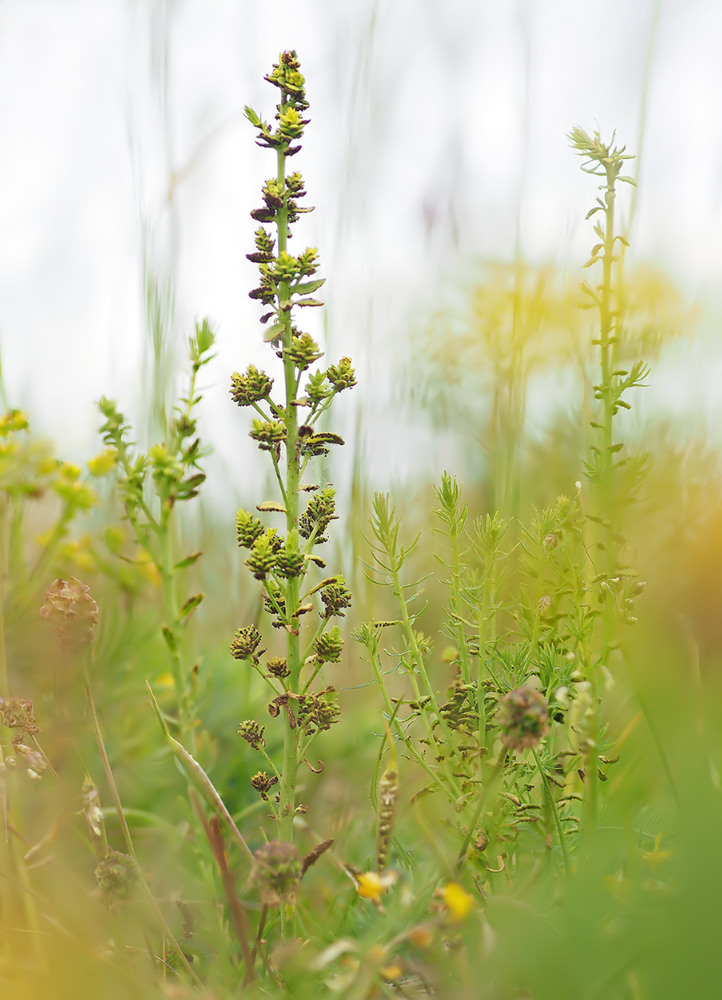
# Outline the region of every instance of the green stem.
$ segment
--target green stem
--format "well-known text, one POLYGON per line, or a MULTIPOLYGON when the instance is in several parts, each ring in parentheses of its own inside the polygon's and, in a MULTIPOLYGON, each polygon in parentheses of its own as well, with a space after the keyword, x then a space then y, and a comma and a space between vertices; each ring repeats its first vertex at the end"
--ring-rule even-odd
MULTIPOLYGON (((298 527, 299 512, 300 462, 298 439, 298 418, 295 403, 297 392, 297 373, 290 351, 293 337, 290 310, 283 312, 284 329, 282 334, 285 396, 284 420, 286 429, 286 477, 283 491, 286 510, 286 535, 298 527)), ((294 818, 296 807, 296 787, 299 764, 299 729, 288 722, 285 729, 279 798, 279 839, 294 843, 294 818)), ((288 691, 299 693, 301 666, 299 633, 300 625, 298 617, 294 617, 299 603, 300 579, 295 577, 287 580, 285 591, 287 617, 286 660, 288 671, 288 691)), ((285 200, 277 215, 278 251, 280 255, 286 252, 288 237, 288 209, 285 200)), ((295 910, 291 907, 283 907, 281 912, 282 936, 287 939, 294 937, 296 932, 295 910)), ((277 178, 280 190, 285 190, 285 149, 279 148, 277 152, 277 178)), ((289 281, 281 282, 277 295, 278 302, 287 301, 290 296, 289 281)))
POLYGON ((197 987, 201 987, 202 983, 191 966, 151 891, 141 871, 115 780, 105 746, 92 692, 89 669, 90 653, 86 652, 83 659, 83 671, 85 691, 94 731, 106 778, 128 854, 133 858, 144 895, 152 908, 164 932, 178 956, 179 960, 197 987))

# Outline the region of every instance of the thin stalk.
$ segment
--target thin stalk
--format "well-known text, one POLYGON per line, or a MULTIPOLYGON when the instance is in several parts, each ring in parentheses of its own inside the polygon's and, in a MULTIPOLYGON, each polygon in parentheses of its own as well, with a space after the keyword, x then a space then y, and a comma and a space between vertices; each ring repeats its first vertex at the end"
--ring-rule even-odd
MULTIPOLYGON (((284 421, 286 428, 286 473, 284 494, 287 533, 298 527, 300 474, 297 407, 291 404, 295 402, 297 379, 295 366, 290 353, 293 336, 290 311, 285 311, 283 332, 285 401, 284 421)), ((279 839, 294 842, 293 824, 296 805, 295 789, 299 762, 298 755, 299 729, 288 725, 285 730, 279 806, 280 823, 279 839)), ((287 626, 286 649, 286 661, 289 672, 288 685, 291 692, 299 692, 301 664, 299 636, 299 619, 293 617, 299 602, 300 580, 294 577, 286 582, 286 609, 295 624, 287 626)), ((285 202, 278 212, 277 225, 279 255, 287 251, 288 231, 288 210, 285 202)), ((277 178, 280 190, 285 190, 285 152, 279 148, 277 152, 277 178)), ((279 298, 286 301, 289 297, 290 282, 285 281, 280 283, 279 298)))
POLYGON ((564 835, 556 803, 553 796, 551 785, 547 776, 544 772, 539 758, 536 749, 532 748, 532 751, 542 784, 545 806, 545 811, 552 816, 556 829, 563 858, 565 871, 568 875, 570 870, 564 835))
POLYGON ((151 891, 140 868, 130 832, 105 746, 92 692, 89 670, 90 653, 86 651, 83 658, 83 672, 85 692, 98 748, 102 760, 107 783, 115 806, 119 823, 128 854, 132 857, 139 877, 139 883, 145 896, 185 970, 196 986, 202 987, 202 983, 190 964, 151 891))
POLYGON ((474 830, 484 810, 489 804, 493 792, 504 770, 509 751, 506 747, 502 752, 485 787, 481 792, 477 806, 472 816, 469 827, 456 860, 456 870, 459 871, 464 863, 474 830))

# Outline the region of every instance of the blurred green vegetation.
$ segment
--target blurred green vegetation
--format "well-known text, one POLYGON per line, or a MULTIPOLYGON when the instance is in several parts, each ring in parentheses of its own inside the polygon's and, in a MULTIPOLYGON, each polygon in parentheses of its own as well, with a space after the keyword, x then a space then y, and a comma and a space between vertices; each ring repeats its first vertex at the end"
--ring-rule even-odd
MULTIPOLYGON (((334 836, 334 847, 304 878, 299 943, 288 942, 273 956, 289 995, 426 995, 496 998, 715 998, 721 965, 713 939, 719 896, 721 686, 719 460, 714 452, 669 427, 645 425, 633 431, 647 466, 640 495, 620 526, 637 570, 648 584, 613 666, 606 707, 609 737, 620 757, 605 783, 595 852, 577 855, 571 874, 561 881, 543 864, 485 877, 472 914, 457 925, 440 920, 433 893, 449 874, 448 818, 436 801, 412 798, 423 782, 412 761, 400 755, 401 786, 392 858, 402 875, 379 908, 359 897, 344 864, 362 872, 372 866, 376 822, 371 796, 384 741, 380 696, 354 645, 330 672, 341 698, 342 722, 321 739, 326 772, 304 777, 309 813, 300 823, 308 847, 334 836)), ((88 584, 101 609, 92 681, 110 762, 151 889, 197 966, 209 969, 205 997, 226 997, 237 988, 237 965, 217 874, 201 843, 184 781, 165 748, 145 694, 146 679, 170 706, 173 684, 161 632, 162 596, 157 574, 135 547, 110 482, 65 465, 25 427, 22 414, 5 418, 2 454, 4 621, 7 696, 31 700, 48 766, 40 782, 28 779, 20 766, 2 775, 15 812, 7 814, 8 838, 28 880, 19 886, 7 861, 3 866, 0 976, 9 995, 110 996, 187 995, 170 954, 153 970, 146 952, 163 953, 153 916, 142 899, 104 901, 94 886, 94 858, 79 796, 83 775, 89 772, 99 788, 110 843, 123 848, 92 734, 77 664, 60 653, 36 614, 52 578, 76 576, 88 584)), ((497 358, 509 337, 480 346, 481 303, 496 295, 497 330, 510 330, 520 297, 504 293, 498 275, 473 290, 468 329, 434 340, 449 350, 418 354, 429 384, 453 397, 452 362, 487 408, 488 426, 460 426, 482 462, 476 437, 495 441, 466 500, 475 517, 505 504, 524 521, 578 477, 583 435, 586 330, 577 328, 564 295, 542 311, 542 277, 537 275, 528 331, 511 361, 497 358), (523 419, 528 375, 538 366, 550 368, 573 365, 580 392, 541 435, 523 419), (574 337, 559 323, 557 348, 534 346, 547 336, 540 314, 568 317, 574 337), (513 487, 495 484, 496 468, 513 473, 513 487)), ((245 587, 229 593, 229 527, 203 517, 179 518, 179 544, 204 556, 186 571, 188 591, 208 594, 187 632, 196 688, 198 757, 253 847, 259 847, 263 808, 248 782, 257 762, 236 733, 240 717, 264 714, 264 691, 228 654, 228 642, 240 620, 256 620, 258 601, 245 587)), ((445 589, 438 579, 431 485, 413 484, 395 499, 406 531, 423 535, 412 561, 429 605, 420 622, 431 641, 434 682, 441 692, 451 679, 442 633, 445 589)), ((626 285, 645 358, 683 328, 684 312, 667 281, 626 285)), ((363 525, 370 500, 359 463, 349 524, 355 601, 348 628, 386 616, 384 598, 364 580, 360 560, 369 556, 363 525)), ((242 861, 233 855, 239 893, 253 914, 255 906, 242 861)), ((7 762, 13 731, 3 728, 3 754, 7 762)), ((244 995, 269 995, 247 985, 244 995)))

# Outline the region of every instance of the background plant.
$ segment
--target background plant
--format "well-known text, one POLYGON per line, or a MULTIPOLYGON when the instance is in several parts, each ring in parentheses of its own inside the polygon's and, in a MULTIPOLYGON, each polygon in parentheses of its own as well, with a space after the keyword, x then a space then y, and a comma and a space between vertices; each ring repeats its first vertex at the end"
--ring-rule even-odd
POLYGON ((420 537, 404 545, 401 521, 385 496, 377 495, 373 504, 370 573, 375 582, 387 585, 397 603, 399 620, 363 626, 355 635, 365 646, 390 717, 409 757, 419 764, 428 777, 426 791, 439 791, 453 809, 446 821, 457 830, 457 868, 469 858, 493 876, 520 868, 519 852, 544 850, 568 870, 580 827, 579 801, 585 802, 584 828, 590 838, 596 835, 600 780, 607 781, 606 766, 616 760, 601 712, 602 695, 611 682, 612 654, 620 646, 623 623, 634 621, 633 604, 643 588, 634 571, 622 563, 619 521, 639 485, 641 466, 620 455, 624 446, 615 436, 615 415, 629 405, 624 394, 645 379, 649 371, 641 361, 629 371, 615 367, 616 346, 623 337, 623 317, 613 280, 617 244, 624 239, 614 234, 615 190, 627 155, 576 128, 571 134, 574 147, 591 159, 591 172, 604 174, 603 196, 588 215, 603 211, 606 222, 594 225, 599 240, 587 265, 603 264, 601 283, 582 287, 599 312, 599 382, 592 387, 598 410, 593 414, 589 457, 585 464, 593 508, 585 515, 581 482, 573 499, 563 496, 518 527, 500 511, 481 517, 466 531, 467 512, 456 480, 445 474, 436 492, 438 515, 448 548, 440 559, 449 574, 444 582, 448 593, 444 632, 452 645, 443 651, 446 678, 436 676, 432 640, 417 627, 429 604, 421 604, 422 580, 406 580, 407 568, 420 537), (381 645, 382 629, 398 624, 403 644, 392 655, 392 669, 408 677, 412 693, 393 707, 381 645), (446 698, 439 695, 439 686, 452 680, 446 698))
MULTIPOLYGON (((379 675, 388 731, 379 716, 379 689, 352 648, 343 649, 322 704, 341 703, 340 722, 318 736, 304 720, 302 695, 324 692, 313 639, 329 637, 326 553, 301 532, 310 504, 328 488, 306 468, 311 492, 298 497, 298 552, 307 552, 296 605, 290 604, 287 570, 295 539, 288 525, 287 397, 298 402, 297 441, 324 434, 319 419, 312 425, 314 366, 288 365, 286 313, 294 282, 318 280, 315 275, 275 280, 281 256, 275 243, 260 277, 268 309, 275 370, 236 376, 231 391, 241 396, 290 370, 293 396, 261 394, 251 434, 269 457, 279 494, 238 515, 237 531, 252 569, 265 566, 262 591, 280 628, 267 630, 249 612, 233 646, 254 645, 246 673, 228 653, 230 606, 225 578, 193 618, 193 632, 164 612, 158 536, 141 506, 135 508, 143 546, 100 480, 101 509, 71 520, 32 599, 3 581, 18 613, 6 614, 9 696, 2 704, 2 752, 20 763, 2 778, 13 789, 12 866, 3 865, 1 983, 9 995, 137 997, 246 996, 454 996, 495 1000, 523 994, 539 1000, 701 996, 718 980, 715 949, 701 948, 718 908, 720 731, 715 621, 701 597, 716 580, 698 569, 720 534, 708 496, 718 477, 706 451, 688 452, 669 481, 661 468, 672 453, 662 438, 648 437, 656 506, 631 460, 623 407, 612 417, 611 483, 616 508, 599 508, 593 481, 580 485, 584 457, 594 478, 595 454, 567 442, 557 463, 548 460, 543 481, 524 461, 517 470, 519 517, 494 507, 446 475, 429 503, 410 488, 393 506, 381 496, 374 505, 373 576, 391 584, 346 609, 379 675), (86 587, 68 580, 86 571, 99 607, 98 632, 89 644, 88 671, 37 622, 41 595, 48 590, 47 620, 68 606, 68 587, 96 625, 86 587), (663 526, 668 551, 657 553, 659 571, 636 611, 636 579, 624 564, 638 561, 640 534, 623 543, 634 508, 655 512, 651 529, 663 526), (297 755, 314 740, 308 762, 326 761, 321 781, 298 767, 294 802, 309 812, 280 818, 280 781, 261 796, 249 781, 253 773, 282 774, 287 746, 297 755), (184 668, 201 663, 202 691, 189 684, 189 711, 181 719, 162 625, 179 637, 184 668), (285 675, 289 635, 298 625, 299 688, 285 675), (589 795, 591 767, 600 780, 594 806, 589 795), (598 540, 615 547, 612 572, 598 540), (298 743, 287 743, 291 707, 298 743), (268 702, 278 714, 260 731, 268 702), (296 843, 278 839, 284 821, 296 843), (680 572, 693 581, 682 600, 680 572), (47 761, 40 783, 28 772, 47 761), (675 483, 673 506, 661 487, 675 483), (641 619, 628 631, 621 619, 641 619), (123 815, 133 847, 124 842, 123 815)), ((613 281, 611 389, 618 390, 628 321, 617 273, 613 281)), ((44 505, 28 500, 17 535, 32 566, 38 520, 52 528, 56 498, 50 489, 44 505)), ((170 518, 175 568, 192 548, 216 551, 204 538, 227 539, 227 525, 218 522, 191 546, 177 521, 184 505, 174 504, 170 518)), ((146 454, 142 499, 156 521, 162 507, 149 448, 132 446, 125 431, 129 470, 146 454)), ((181 494, 199 470, 183 459, 195 434, 178 447, 166 440, 183 467, 170 486, 181 494)), ((206 558, 173 573, 182 607, 206 558)), ((35 467, 29 459, 16 468, 14 483, 30 495, 35 467)), ((91 460, 95 473, 116 467, 116 448, 91 460)), ((603 399, 591 393, 589 415, 603 427, 603 399)), ((282 58, 277 77, 285 102, 288 64, 282 58)), ((588 435, 599 450, 605 439, 597 426, 588 435)), ((489 473, 504 472, 501 448, 489 473)))

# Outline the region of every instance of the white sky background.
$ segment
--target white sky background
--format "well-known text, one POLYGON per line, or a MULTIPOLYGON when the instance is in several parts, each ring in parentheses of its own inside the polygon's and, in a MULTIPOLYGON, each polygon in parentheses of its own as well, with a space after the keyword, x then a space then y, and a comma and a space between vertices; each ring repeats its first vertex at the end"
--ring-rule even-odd
MULTIPOLYGON (((167 327, 182 357, 196 317, 210 316, 219 335, 219 357, 205 371, 205 427, 224 462, 238 466, 250 452, 247 411, 238 411, 227 397, 230 371, 268 362, 257 305, 246 297, 257 271, 246 259, 255 226, 247 212, 260 204, 260 184, 276 171, 272 155, 258 148, 242 112, 245 103, 271 118, 278 91, 262 80, 283 48, 297 48, 306 78, 312 123, 294 167, 302 171, 315 212, 297 222, 291 250, 319 246, 327 309, 304 325, 327 342, 329 362, 350 353, 362 384, 337 402, 347 429, 361 406, 366 450, 382 449, 385 469, 423 467, 436 476, 446 464, 443 448, 399 425, 393 409, 394 377, 389 358, 448 278, 472 258, 513 259, 517 236, 525 260, 583 263, 594 238, 584 216, 594 199, 595 180, 582 173, 564 135, 576 123, 638 148, 644 70, 656 0, 272 0, 5 0, 0 6, 0 347, 9 403, 30 410, 34 425, 54 437, 61 455, 83 460, 99 449, 95 399, 108 394, 133 418, 141 411, 148 343, 143 288, 144 261, 174 293, 167 327)), ((666 266, 688 295, 711 301, 718 317, 721 290, 722 138, 719 105, 722 88, 722 4, 717 0, 659 0, 633 245, 635 257, 666 266)), ((662 371, 663 405, 680 406, 701 398, 714 416, 722 363, 691 351, 676 355, 674 379, 662 371), (677 375, 681 364, 708 390, 677 375)))

